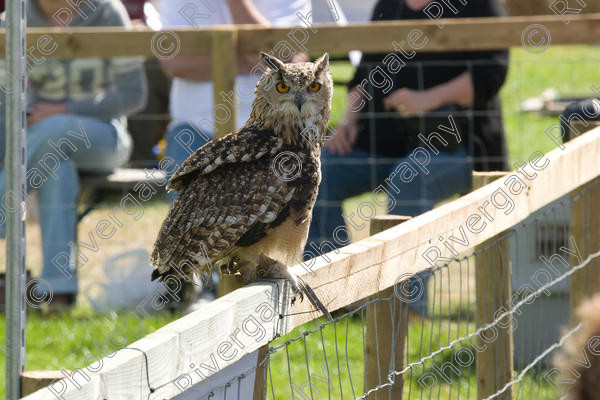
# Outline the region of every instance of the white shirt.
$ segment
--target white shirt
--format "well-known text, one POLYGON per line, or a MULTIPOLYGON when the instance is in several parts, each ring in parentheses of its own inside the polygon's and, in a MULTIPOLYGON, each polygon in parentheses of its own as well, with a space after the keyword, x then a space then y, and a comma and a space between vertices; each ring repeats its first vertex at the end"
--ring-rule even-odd
MULTIPOLYGON (((173 120, 171 126, 185 122, 192 121, 197 124, 204 119, 214 125, 214 109, 213 86, 211 82, 204 82, 192 81, 180 78, 173 78, 170 95, 170 112, 173 120)), ((282 27, 299 25, 301 21, 295 13, 300 12, 304 15, 311 11, 311 0, 252 0, 258 11, 275 26, 282 27)), ((213 25, 234 24, 233 19, 225 0, 195 0, 190 2, 197 7, 199 13, 210 15, 208 19, 196 18, 192 21, 199 27, 208 27, 213 25), (208 8, 206 4, 210 5, 212 9, 208 8)), ((180 12, 191 0, 162 0, 159 5, 160 18, 163 31, 172 28, 194 28, 180 12)), ((237 116, 236 127, 241 127, 248 119, 250 115, 252 99, 242 99, 237 95, 236 102, 243 102, 237 110, 237 116)), ((258 81, 249 75, 239 75, 236 79, 236 92, 241 82, 246 83, 240 92, 246 93, 248 85, 253 88, 258 81)), ((217 98, 217 104, 228 105, 223 98, 217 98)), ((192 9, 187 12, 192 16, 192 9)))

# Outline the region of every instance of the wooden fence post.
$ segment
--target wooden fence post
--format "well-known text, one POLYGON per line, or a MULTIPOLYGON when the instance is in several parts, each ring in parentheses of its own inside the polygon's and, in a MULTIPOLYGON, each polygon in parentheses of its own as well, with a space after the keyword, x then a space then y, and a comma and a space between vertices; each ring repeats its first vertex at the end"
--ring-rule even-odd
MULTIPOLYGON (((382 302, 374 303, 366 307, 366 327, 365 340, 366 352, 364 381, 364 392, 375 387, 379 384, 387 382, 387 377, 391 363, 391 357, 394 357, 394 369, 398 371, 404 368, 406 353, 406 338, 408 322, 408 306, 406 302, 399 301, 393 316, 388 310, 388 302, 382 302), (399 329, 397 334, 396 349, 393 348, 394 323, 399 329)), ((391 228, 412 218, 411 217, 391 215, 379 216, 370 221, 370 236, 391 228)), ((395 376, 395 382, 391 387, 376 392, 367 397, 368 400, 385 400, 389 398, 401 400, 403 395, 403 375, 395 376)), ((393 286, 369 298, 371 300, 378 298, 388 298, 395 295, 393 286)))
MULTIPOLYGON (((570 212, 571 227, 570 232, 574 239, 583 260, 591 253, 597 251, 600 240, 600 228, 596 210, 600 200, 600 183, 587 188, 585 184, 570 193, 572 202, 570 212)), ((600 286, 600 259, 593 259, 586 267, 572 274, 569 278, 570 320, 573 325, 577 324, 576 312, 581 302, 596 292, 600 286)), ((600 125, 600 121, 586 121, 587 126, 581 121, 574 118, 567 133, 567 142, 600 125), (574 130, 580 133, 575 134, 574 130)), ((571 256, 569 262, 570 266, 576 266, 581 263, 576 256, 571 256)), ((571 242, 565 244, 572 248, 571 242)))
MULTIPOLYGON (((244 286, 242 276, 241 274, 237 273, 235 274, 221 274, 217 289, 218 297, 221 297, 235 290, 244 286)), ((264 400, 266 397, 265 387, 266 383, 266 379, 267 363, 264 363, 263 366, 257 368, 255 374, 253 394, 253 400, 264 400)), ((265 345, 258 349, 257 364, 261 362, 267 354, 269 346, 265 345)))
POLYGON ((232 103, 236 103, 234 86, 237 73, 237 32, 236 28, 220 27, 212 30, 211 51, 211 74, 213 85, 213 95, 214 101, 213 110, 217 132, 214 134, 216 139, 236 130, 236 108, 225 102, 221 93, 233 93, 232 103))
MULTIPOLYGON (((600 203, 600 183, 589 186, 585 185, 570 193, 573 201, 571 208, 571 235, 584 261, 590 253, 597 252, 600 244, 600 220, 597 208, 600 203)), ((570 276, 570 307, 571 313, 570 318, 573 324, 577 323, 576 310, 582 302, 599 290, 600 284, 600 257, 590 261, 588 265, 570 276)), ((569 263, 573 267, 581 263, 577 256, 571 256, 569 263)), ((569 243, 562 244, 572 249, 573 245, 569 243)))
MULTIPOLYGON (((479 254, 476 258, 475 272, 476 290, 476 329, 494 320, 496 312, 509 303, 511 292, 511 281, 509 237, 505 236, 503 240, 489 249, 482 250, 507 232, 502 233, 478 246, 476 250, 479 254)), ((509 324, 506 328, 496 330, 498 337, 489 343, 479 340, 478 347, 487 346, 486 350, 477 353, 476 359, 478 390, 478 399, 488 397, 504 387, 513 377, 513 341, 512 328, 509 324)), ((509 172, 499 171, 497 172, 473 172, 473 190, 477 189, 499 178, 506 176, 509 172)), ((512 400, 512 388, 508 388, 498 399, 505 400, 512 400)), ((493 337, 487 330, 482 332, 487 339, 493 337)))
POLYGON ((21 397, 31 394, 39 390, 48 386, 55 380, 63 379, 64 375, 60 371, 50 370, 32 370, 28 371, 21 372, 21 397))

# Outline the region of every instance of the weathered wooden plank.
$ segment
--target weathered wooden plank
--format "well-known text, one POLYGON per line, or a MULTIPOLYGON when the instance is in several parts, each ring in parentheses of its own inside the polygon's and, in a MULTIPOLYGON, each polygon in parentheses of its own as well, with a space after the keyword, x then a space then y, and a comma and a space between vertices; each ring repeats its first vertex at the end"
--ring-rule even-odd
MULTIPOLYGON (((509 245, 510 238, 507 234, 500 242, 478 254, 475 269, 476 293, 476 328, 493 321, 498 310, 510 303, 511 293, 510 249, 509 245)), ((513 379, 513 337, 512 330, 510 324, 506 329, 490 330, 485 331, 477 338, 479 347, 486 349, 476 354, 478 398, 486 398, 504 388, 505 385, 513 379), (493 337, 497 331, 497 338, 491 343, 484 342, 480 337, 484 334, 486 338, 493 337)), ((510 400, 514 397, 511 386, 497 398, 501 400, 510 400)), ((493 238, 480 245, 478 251, 493 243, 497 238, 493 238)))
POLYGON ((233 93, 232 103, 236 103, 234 86, 237 73, 237 59, 236 55, 237 37, 237 31, 231 27, 227 28, 213 29, 211 37, 211 74, 213 85, 213 96, 214 100, 213 113, 217 130, 215 136, 218 138, 234 131, 236 127, 236 116, 237 112, 236 108, 224 101, 221 93, 233 93))
MULTIPOLYGON (((78 388, 64 379, 55 381, 48 386, 38 390, 37 391, 22 398, 22 399, 33 400, 45 400, 58 398, 62 398, 65 400, 103 400, 101 389, 101 379, 99 375, 95 374, 90 374, 90 381, 81 385, 81 389, 78 388)), ((83 378, 79 378, 78 382, 83 383, 83 378)))
MULTIPOLYGON (((427 44, 417 51, 481 50, 498 49, 521 45, 521 33, 530 24, 543 24, 551 33, 552 45, 587 44, 600 44, 600 14, 570 14, 568 26, 555 14, 539 16, 516 16, 500 18, 470 18, 442 19, 437 22, 445 26, 441 30, 434 21, 428 19, 418 20, 375 22, 367 24, 352 24, 343 27, 332 25, 314 25, 315 32, 307 28, 303 30, 308 34, 307 49, 312 52, 345 52, 353 49, 371 52, 395 52, 393 42, 407 41, 408 33, 419 28, 427 38, 427 44)), ((69 57, 154 56, 151 46, 152 39, 157 32, 147 29, 129 29, 110 27, 72 28, 72 35, 60 28, 29 28, 28 33, 28 43, 35 43, 44 34, 51 36, 58 46, 54 52, 46 57, 69 57)), ((234 28, 230 26, 216 26, 211 29, 195 30, 191 29, 173 30, 180 42, 179 55, 210 55, 212 30, 233 29, 238 33, 237 54, 256 54, 260 51, 273 50, 277 44, 283 40, 296 49, 300 49, 300 45, 289 38, 290 28, 260 28, 255 25, 239 25, 234 28)), ((4 31, 0 29, 0 54, 4 54, 4 31)), ((414 47, 407 43, 404 49, 408 51, 414 47)), ((412 38, 420 45, 423 38, 412 38)))
MULTIPOLYGON (((399 21, 375 22, 368 24, 353 24, 343 27, 338 27, 331 25, 313 25, 317 32, 307 29, 309 37, 306 47, 312 52, 344 52, 352 50, 375 52, 389 52, 396 51, 392 42, 407 41, 408 34, 415 29, 421 30, 427 38, 427 44, 417 51, 482 50, 499 49, 522 45, 521 36, 524 29, 530 24, 542 24, 551 32, 552 45, 565 44, 587 44, 598 43, 600 39, 585 36, 600 34, 600 14, 579 15, 569 14, 570 23, 566 25, 560 18, 553 15, 482 18, 470 18, 442 19, 437 22, 444 27, 439 28, 434 21, 428 19, 399 21)), ((298 47, 287 35, 290 31, 274 28, 255 29, 247 24, 239 27, 239 49, 251 54, 261 51, 274 49, 279 41, 286 40, 290 45, 298 47)), ((413 37, 414 41, 420 46, 424 38, 413 37)), ((406 43, 405 50, 415 49, 410 44, 406 43)))
POLYGON ((24 371, 21 375, 21 396, 25 396, 46 387, 51 383, 56 380, 60 380, 64 377, 60 371, 52 370, 32 370, 28 371, 24 371))
POLYGON ((511 173, 504 171, 473 171, 472 176, 472 186, 474 191, 500 178, 505 177, 511 173))
MULTIPOLYGON (((495 319, 495 313, 510 302, 511 296, 510 237, 504 232, 500 234, 501 240, 493 246, 489 247, 493 242, 497 241, 500 237, 493 237, 476 248, 475 280, 476 290, 476 328, 491 322, 495 319)), ((486 344, 479 338, 479 346, 486 349, 476 354, 478 398, 486 398, 500 390, 512 380, 513 370, 513 339, 512 330, 509 328, 498 332, 498 336, 492 343, 486 344)), ((475 190, 487 184, 510 174, 511 173, 503 171, 495 172, 473 172, 473 186, 475 190)), ((511 387, 497 398, 504 400, 511 400, 513 396, 511 387)), ((490 333, 485 330, 482 334, 491 337, 490 333)))
MULTIPOLYGON (((79 391, 73 384, 65 380, 58 381, 54 387, 60 391, 64 382, 65 399, 108 399, 131 398, 132 392, 141 398, 148 398, 149 386, 153 388, 168 384, 152 395, 158 398, 170 398, 205 379, 216 374, 269 342, 285 329, 285 321, 279 320, 279 313, 285 313, 286 309, 281 309, 283 284, 273 281, 262 281, 233 292, 206 305, 128 346, 143 350, 148 358, 148 379, 146 375, 146 359, 141 351, 122 349, 111 358, 103 358, 103 368, 95 373, 84 370, 91 380, 85 383, 83 378, 78 381, 82 387, 79 391), (170 383, 177 380, 178 385, 170 383)), ((50 392, 46 388, 25 397, 31 399, 49 398, 50 392)))
MULTIPOLYGON (((570 232, 584 260, 591 253, 596 251, 600 242, 600 225, 596 208, 600 201, 600 183, 591 187, 581 186, 570 193, 571 202, 570 213, 570 232)), ((581 303, 596 292, 600 276, 600 260, 596 258, 591 260, 585 268, 574 273, 569 278, 570 319, 573 326, 578 323, 577 316, 577 310, 581 303)), ((600 125, 600 121, 582 121, 575 119, 571 122, 567 135, 570 140, 600 125)), ((569 261, 571 266, 580 265, 580 260, 575 256, 571 255, 569 261)), ((572 247, 572 243, 568 243, 568 247, 572 247)))
MULTIPOLYGON (((28 28, 27 43, 31 46, 47 50, 43 53, 36 50, 31 51, 38 59, 42 57, 57 58, 130 56, 142 56, 155 57, 152 46, 154 37, 154 47, 161 36, 165 39, 165 47, 172 41, 174 46, 177 40, 168 33, 156 32, 148 28, 131 29, 114 27, 72 28, 72 34, 61 28, 28 28), (38 40, 44 35, 48 35, 53 40, 50 42, 41 41, 38 46, 38 40), (49 54, 43 55, 50 52, 55 43, 57 48, 49 54)), ((169 31, 176 34, 180 45, 178 55, 186 56, 195 55, 210 55, 211 30, 200 30, 186 29, 169 31)), ((0 57, 4 58, 5 50, 5 39, 4 28, 0 32, 0 57)))
MULTIPOLYGON (((395 309, 392 305, 396 302, 394 288, 393 286, 371 297, 369 301, 378 298, 386 299, 392 297, 391 301, 376 302, 367 306, 366 313, 365 357, 364 374, 365 379, 364 390, 366 391, 386 382, 392 359, 394 359, 394 370, 399 371, 404 368, 406 355, 406 337, 408 330, 408 303, 399 300, 395 309)), ((407 221, 412 217, 389 215, 374 218, 370 223, 370 234, 374 235, 407 221)), ((395 376, 394 384, 390 387, 375 392, 366 398, 370 400, 385 400, 389 398, 403 400, 403 375, 395 376)))
MULTIPOLYGON (((572 200, 570 213, 571 217, 571 235, 584 261, 589 254, 598 251, 600 240, 600 215, 597 210, 600 200, 600 182, 590 187, 580 187, 573 191, 570 196, 572 200)), ((569 278, 570 319, 574 326, 578 322, 576 312, 579 306, 597 292, 600 279, 600 258, 591 260, 586 267, 573 273, 569 278)), ((571 266, 578 266, 581 262, 577 256, 571 255, 569 262, 571 266)), ((562 245, 573 248, 573 243, 567 242, 562 245)))

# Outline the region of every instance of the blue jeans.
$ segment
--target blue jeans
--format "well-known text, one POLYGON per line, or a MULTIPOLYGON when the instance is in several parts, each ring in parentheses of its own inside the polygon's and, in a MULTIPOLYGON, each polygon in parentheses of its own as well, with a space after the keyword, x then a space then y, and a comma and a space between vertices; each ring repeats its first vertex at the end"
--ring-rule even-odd
MULTIPOLYGON (((213 135, 202 132, 192 125, 188 123, 175 124, 169 127, 165 136, 166 144, 165 157, 169 157, 175 161, 180 166, 193 152, 211 140, 213 135)), ((178 194, 179 193, 172 191, 167 194, 170 202, 172 205, 178 194)))
MULTIPOLYGON (((472 164, 465 148, 454 152, 440 152, 436 155, 430 152, 430 162, 424 167, 429 173, 423 172, 410 158, 393 159, 373 158, 365 151, 354 148, 350 154, 343 156, 335 155, 324 149, 322 155, 322 171, 323 177, 313 214, 309 237, 309 241, 320 242, 324 240, 331 240, 334 231, 337 227, 345 224, 342 214, 342 203, 345 199, 367 192, 375 190, 379 185, 383 185, 395 200, 394 207, 387 213, 399 215, 415 216, 432 209, 435 204, 455 194, 462 194, 470 191, 472 183, 472 164), (411 165, 418 174, 408 183, 402 180, 397 170, 407 163, 411 165)), ((351 218, 358 227, 364 223, 357 210, 352 210, 351 214, 358 214, 351 218)), ((383 204, 382 195, 376 194, 377 202, 383 204)), ((376 205, 372 199, 371 204, 376 205)))
MULTIPOLYGON (((88 117, 73 115, 55 115, 28 127, 27 140, 27 153, 28 189, 37 188, 39 196, 39 207, 43 254, 43 264, 41 278, 49 282, 54 293, 77 293, 77 277, 74 272, 69 279, 65 273, 52 263, 53 258, 62 252, 73 254, 68 244, 76 240, 77 200, 80 189, 78 171, 99 172, 108 172, 124 164, 127 160, 131 151, 131 140, 129 135, 118 121, 110 122, 88 117)), ((0 195, 8 194, 16 188, 6 188, 6 176, 4 168, 0 173, 0 195)), ((6 213, 14 209, 11 202, 3 202, 0 211, 6 213)), ((0 237, 4 237, 6 228, 4 218, 0 227, 0 237)), ((75 260, 71 259, 71 265, 75 265, 75 260)))
MULTIPOLYGON (((470 191, 472 184, 472 162, 465 148, 451 153, 441 151, 436 155, 429 151, 430 162, 421 169, 408 157, 396 159, 373 158, 365 151, 354 148, 350 154, 343 156, 335 155, 324 149, 322 155, 322 171, 323 177, 313 215, 306 251, 316 255, 332 250, 329 246, 339 244, 333 239, 335 228, 345 225, 341 202, 348 198, 374 190, 382 185, 393 198, 386 203, 382 195, 383 189, 378 191, 369 201, 362 203, 355 209, 351 210, 346 217, 355 228, 365 229, 367 221, 374 217, 371 206, 365 207, 365 203, 370 203, 374 206, 386 205, 390 214, 409 216, 416 216, 429 210, 438 202, 442 201, 455 194, 462 194, 470 191), (411 180, 408 174, 403 181, 399 172, 407 172, 406 166, 410 164, 417 173, 411 180), (328 246, 322 246, 327 240, 328 246)), ((415 292, 424 294, 420 299, 409 304, 410 308, 425 315, 427 310, 427 297, 426 284, 431 274, 429 271, 419 275, 425 285, 424 289, 415 292)), ((421 164, 425 164, 426 156, 416 158, 421 164)), ((412 285, 420 285, 417 279, 413 279, 412 285)), ((342 235, 341 240, 346 240, 346 236, 342 235)))

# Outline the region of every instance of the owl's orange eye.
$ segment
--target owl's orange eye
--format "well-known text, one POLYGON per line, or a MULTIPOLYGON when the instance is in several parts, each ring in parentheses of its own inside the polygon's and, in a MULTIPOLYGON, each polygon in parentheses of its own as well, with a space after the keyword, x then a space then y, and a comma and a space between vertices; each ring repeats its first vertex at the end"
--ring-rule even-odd
POLYGON ((316 92, 320 90, 321 86, 319 83, 315 82, 313 82, 308 86, 308 90, 312 92, 316 92))
POLYGON ((287 93, 290 89, 290 87, 284 83, 283 82, 279 82, 278 84, 277 82, 276 88, 279 93, 287 93))

